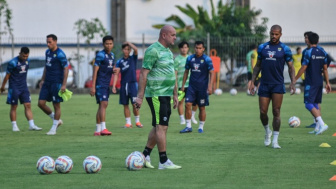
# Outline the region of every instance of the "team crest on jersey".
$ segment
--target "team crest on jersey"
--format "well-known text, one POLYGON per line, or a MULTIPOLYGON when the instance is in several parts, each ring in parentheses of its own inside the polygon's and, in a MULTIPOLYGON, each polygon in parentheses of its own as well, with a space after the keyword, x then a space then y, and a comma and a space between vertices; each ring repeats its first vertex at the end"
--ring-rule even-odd
POLYGON ((56 57, 58 55, 55 54, 52 56, 56 57))
POLYGON ((274 56, 276 53, 276 51, 268 51, 267 53, 269 57, 265 59, 268 60, 276 60, 274 57, 274 56))
POLYGON ((199 62, 204 63, 204 60, 203 59, 199 62))
POLYGON ((51 63, 50 62, 52 58, 51 57, 47 57, 46 67, 47 66, 51 66, 51 63))
POLYGON ((193 66, 194 66, 194 70, 193 71, 197 72, 201 72, 199 69, 200 64, 198 64, 194 63, 193 66))
POLYGON ((112 65, 113 61, 111 60, 109 60, 109 63, 108 68, 112 68, 113 66, 112 65))
POLYGON ((129 66, 128 61, 124 61, 122 60, 123 67, 122 70, 124 70, 128 68, 129 68, 129 66))
POLYGON ((26 65, 21 65, 23 66, 19 66, 21 67, 21 71, 18 73, 25 73, 26 71, 26 65))
POLYGON ((278 51, 281 51, 282 49, 283 48, 278 48, 278 51))

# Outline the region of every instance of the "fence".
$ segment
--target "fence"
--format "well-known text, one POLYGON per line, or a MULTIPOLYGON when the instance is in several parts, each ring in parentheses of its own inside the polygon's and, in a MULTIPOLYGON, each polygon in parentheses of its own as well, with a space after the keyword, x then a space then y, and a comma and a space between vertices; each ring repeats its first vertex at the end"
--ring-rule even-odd
MULTIPOLYGON (((227 82, 230 85, 245 85, 247 80, 246 69, 246 56, 252 43, 257 44, 266 41, 249 37, 238 38, 230 37, 214 38, 209 35, 203 39, 193 39, 189 40, 190 44, 190 53, 193 53, 193 43, 197 40, 201 40, 205 42, 208 54, 210 49, 216 49, 218 55, 221 59, 220 80, 227 82)), ((78 87, 83 88, 85 82, 92 74, 92 66, 89 64, 95 56, 95 51, 102 49, 101 38, 92 40, 90 45, 86 44, 84 38, 59 38, 58 42, 58 46, 63 49, 74 68, 77 73, 76 79, 78 87)), ((30 49, 30 57, 44 57, 45 50, 47 49, 45 38, 18 38, 2 37, 0 40, 0 63, 4 62, 18 55, 19 51, 22 46, 28 46, 30 49)), ((320 36, 320 44, 332 57, 336 57, 336 36, 320 36)), ((288 45, 292 50, 293 54, 296 54, 295 49, 299 46, 304 49, 306 45, 305 45, 303 36, 299 37, 282 37, 281 41, 288 45)), ((158 39, 146 38, 144 34, 141 38, 132 40, 138 42, 134 44, 138 47, 139 57, 142 57, 146 48, 158 39)), ((115 41, 113 52, 118 60, 122 55, 121 48, 121 42, 115 41)), ((176 44, 172 49, 173 53, 178 55, 178 49, 176 44)), ((2 73, 6 70, 0 70, 2 73)), ((179 40, 175 42, 178 44, 179 40)), ((1 83, 3 78, 0 79, 1 83)))

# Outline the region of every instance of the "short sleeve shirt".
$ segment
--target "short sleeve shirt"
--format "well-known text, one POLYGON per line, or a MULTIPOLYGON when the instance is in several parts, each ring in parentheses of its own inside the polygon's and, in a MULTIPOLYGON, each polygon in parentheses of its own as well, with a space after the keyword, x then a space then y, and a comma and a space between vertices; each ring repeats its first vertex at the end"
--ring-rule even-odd
POLYGON ((324 50, 324 49, 319 47, 313 47, 305 51, 304 57, 303 58, 302 65, 307 65, 305 83, 306 85, 321 86, 323 85, 323 79, 322 74, 324 65, 329 63, 328 62, 328 55, 324 50))
POLYGON ((147 76, 147 82, 146 86, 145 95, 147 97, 168 96, 172 96, 175 84, 176 78, 175 74, 174 65, 173 55, 169 48, 164 47, 161 43, 157 42, 148 47, 145 53, 142 68, 150 70, 147 76))
POLYGON ((121 84, 129 83, 132 82, 136 82, 136 69, 137 59, 137 55, 131 55, 133 56, 129 56, 126 60, 124 57, 118 60, 115 67, 120 68, 121 78, 121 84))
POLYGON ((29 60, 23 61, 22 61, 17 57, 13 58, 8 64, 6 73, 9 74, 10 74, 9 81, 9 88, 14 88, 18 89, 27 88, 27 82, 26 77, 27 79, 27 74, 29 67, 29 60))
MULTIPOLYGON (((175 71, 177 71, 178 85, 179 88, 183 87, 182 86, 183 78, 185 70, 185 66, 186 62, 188 56, 185 57, 181 55, 179 55, 175 57, 174 63, 175 71)), ((190 71, 189 74, 185 84, 184 87, 188 87, 189 85, 189 83, 190 71)))
POLYGON ((46 82, 55 83, 63 83, 64 72, 64 68, 67 67, 68 67, 68 62, 65 53, 59 48, 58 47, 55 51, 51 51, 49 48, 46 52, 46 75, 45 80, 46 82))
POLYGON ((106 50, 102 50, 98 52, 96 56, 94 66, 98 66, 99 68, 98 73, 97 71, 96 87, 109 87, 109 86, 113 72, 114 56, 113 52, 107 53, 104 51, 106 50))

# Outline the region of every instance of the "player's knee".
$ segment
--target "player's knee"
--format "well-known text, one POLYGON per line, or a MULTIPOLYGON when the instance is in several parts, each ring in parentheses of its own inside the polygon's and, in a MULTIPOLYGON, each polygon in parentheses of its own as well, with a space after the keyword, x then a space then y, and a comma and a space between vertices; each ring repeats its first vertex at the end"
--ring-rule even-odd
POLYGON ((314 105, 310 103, 306 103, 305 106, 306 109, 310 111, 314 108, 314 105))
POLYGON ((280 108, 275 108, 272 110, 273 112, 274 117, 279 117, 280 115, 280 108))
POLYGON ((24 107, 27 109, 31 109, 31 104, 29 103, 24 103, 24 107))
POLYGON ((316 109, 318 110, 319 108, 318 103, 315 103, 313 104, 316 109))

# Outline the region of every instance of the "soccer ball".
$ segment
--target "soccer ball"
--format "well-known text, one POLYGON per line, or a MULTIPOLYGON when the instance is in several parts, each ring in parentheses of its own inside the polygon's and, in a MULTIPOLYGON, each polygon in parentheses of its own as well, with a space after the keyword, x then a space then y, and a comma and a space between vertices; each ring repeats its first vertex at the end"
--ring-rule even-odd
POLYGON ((300 88, 296 88, 295 93, 296 94, 300 94, 301 93, 301 89, 300 88))
POLYGON ((133 154, 137 155, 141 157, 142 157, 145 162, 145 156, 143 155, 144 154, 138 151, 135 151, 130 154, 133 154))
POLYGON ((48 156, 44 156, 42 157, 38 160, 36 165, 37 169, 37 171, 41 174, 51 174, 55 169, 55 163, 54 159, 48 156))
POLYGON ((96 173, 100 171, 102 167, 102 164, 99 158, 95 156, 88 156, 83 162, 83 167, 87 174, 88 173, 96 173))
POLYGON ((134 152, 132 153, 127 157, 125 161, 126 167, 128 170, 132 171, 139 170, 144 166, 145 160, 143 154, 139 154, 140 152, 136 153, 138 152, 134 152))
POLYGON ((237 90, 234 88, 233 87, 230 91, 230 93, 233 97, 234 96, 237 94, 237 90))
POLYGON ((300 126, 300 122, 301 123, 299 118, 295 116, 291 116, 293 117, 290 117, 288 122, 290 127, 291 127, 295 128, 300 126))
POLYGON ((73 166, 73 162, 71 158, 67 156, 63 155, 63 156, 58 157, 55 162, 55 168, 58 173, 64 173, 64 174, 68 173, 72 170, 73 166))
POLYGON ((214 93, 216 95, 222 95, 223 92, 221 88, 220 90, 219 88, 215 90, 214 93))

